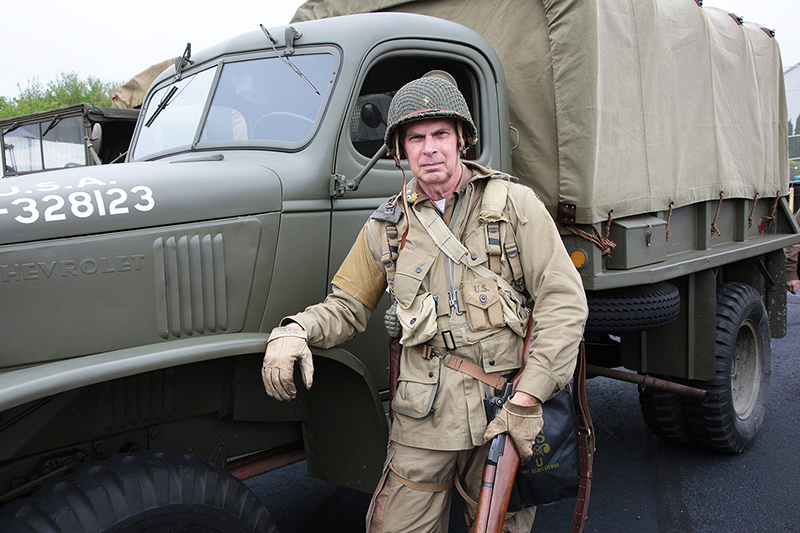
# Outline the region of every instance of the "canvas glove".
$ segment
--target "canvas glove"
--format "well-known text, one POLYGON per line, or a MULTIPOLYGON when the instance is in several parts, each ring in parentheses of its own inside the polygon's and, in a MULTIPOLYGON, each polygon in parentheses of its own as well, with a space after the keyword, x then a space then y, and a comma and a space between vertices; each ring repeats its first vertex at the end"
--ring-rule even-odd
POLYGON ((533 452, 532 448, 536 438, 543 426, 542 407, 541 403, 531 406, 522 406, 506 401, 502 408, 488 426, 484 435, 484 442, 488 442, 501 433, 506 432, 510 435, 520 456, 520 464, 525 464, 531 459, 533 452))
POLYGON ((272 331, 267 343, 262 369, 262 378, 267 394, 279 400, 289 400, 294 399, 297 393, 293 378, 295 363, 299 361, 300 368, 305 386, 308 390, 312 386, 313 378, 313 368, 312 355, 307 344, 307 332, 301 329, 290 327, 276 327, 272 331))

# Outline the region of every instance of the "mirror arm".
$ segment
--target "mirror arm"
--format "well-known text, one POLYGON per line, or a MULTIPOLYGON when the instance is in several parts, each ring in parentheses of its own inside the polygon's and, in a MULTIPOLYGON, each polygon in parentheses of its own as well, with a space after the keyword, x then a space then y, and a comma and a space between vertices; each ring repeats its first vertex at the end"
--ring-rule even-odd
POLYGON ((346 191, 354 191, 358 189, 360 183, 366 175, 375 165, 388 151, 388 146, 384 144, 375 154, 356 176, 353 180, 349 180, 344 176, 334 174, 331 186, 331 196, 338 198, 343 196, 346 191))

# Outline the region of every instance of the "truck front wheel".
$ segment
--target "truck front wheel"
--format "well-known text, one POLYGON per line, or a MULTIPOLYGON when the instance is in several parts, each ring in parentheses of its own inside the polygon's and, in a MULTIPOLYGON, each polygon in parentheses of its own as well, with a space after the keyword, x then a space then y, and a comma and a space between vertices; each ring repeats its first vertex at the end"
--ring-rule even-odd
POLYGON ((159 452, 145 452, 137 454, 114 456, 102 461, 84 464, 68 475, 45 483, 28 499, 11 502, 0 514, 0 531, 7 533, 30 533, 60 531, 78 532, 127 533, 199 531, 210 533, 273 533, 277 531, 268 512, 249 488, 222 468, 192 456, 159 452))
POLYGON ((702 400, 687 400, 686 404, 692 431, 699 442, 717 451, 728 453, 740 453, 748 449, 753 443, 764 419, 769 393, 771 352, 769 319, 760 294, 750 286, 740 283, 726 283, 717 290, 716 333, 716 374, 713 380, 705 382, 695 382, 694 386, 708 390, 706 398, 702 400))

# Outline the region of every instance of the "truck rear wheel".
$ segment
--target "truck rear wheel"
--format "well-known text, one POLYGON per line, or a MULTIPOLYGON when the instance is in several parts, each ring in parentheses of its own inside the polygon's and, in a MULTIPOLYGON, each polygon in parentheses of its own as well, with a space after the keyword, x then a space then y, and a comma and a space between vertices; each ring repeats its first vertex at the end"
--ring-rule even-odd
POLYGON ((648 429, 656 436, 666 442, 673 444, 687 444, 695 441, 691 428, 687 419, 687 415, 683 397, 677 393, 651 388, 641 391, 639 397, 641 410, 648 429))
POLYGON ((617 333, 648 330, 666 326, 677 318, 680 308, 680 297, 678 289, 670 283, 662 282, 650 285, 586 292, 589 306, 589 313, 586 324, 586 332, 594 332, 617 333))
POLYGON ((716 376, 711 381, 695 382, 694 386, 705 389, 709 392, 704 400, 687 400, 686 404, 693 433, 699 442, 717 451, 728 453, 741 453, 752 445, 763 422, 769 395, 771 350, 769 319, 760 294, 750 286, 740 283, 726 283, 717 290, 716 333, 716 376))
POLYGON ((9 504, 0 517, 0 531, 6 533, 67 531, 77 533, 85 531, 108 533, 161 533, 191 531, 201 531, 205 533, 277 533, 276 529, 267 510, 249 488, 222 468, 192 456, 158 452, 145 452, 137 454, 114 456, 102 461, 84 464, 70 474, 44 484, 29 498, 9 504))

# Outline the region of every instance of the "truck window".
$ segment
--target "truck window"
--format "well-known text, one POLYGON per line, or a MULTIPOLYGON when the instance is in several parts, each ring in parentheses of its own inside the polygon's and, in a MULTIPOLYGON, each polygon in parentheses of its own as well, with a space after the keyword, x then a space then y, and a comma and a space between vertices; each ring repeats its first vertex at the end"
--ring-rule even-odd
MULTIPOLYGON (((422 76, 432 70, 442 70, 453 76, 466 100, 474 121, 480 132, 479 116, 477 112, 476 95, 474 77, 466 66, 455 61, 437 59, 430 60, 416 56, 401 56, 384 59, 371 68, 366 77, 355 105, 350 114, 349 131, 354 148, 361 154, 370 158, 379 150, 383 143, 389 106, 394 93, 406 83, 422 76)), ((466 159, 474 159, 478 156, 476 147, 471 147, 468 151, 466 159)))
POLYGON ((305 55, 293 55, 290 60, 308 80, 308 82, 280 59, 273 57, 225 64, 199 142, 211 142, 253 140, 295 143, 302 141, 309 135, 320 111, 334 68, 334 57, 329 54, 309 54, 305 55))
POLYGON ((188 146, 192 143, 201 119, 216 69, 211 68, 166 85, 155 91, 147 103, 144 122, 139 132, 132 158, 139 159, 151 154, 183 146, 188 146))
POLYGON ((56 121, 57 117, 51 121, 46 121, 39 124, 43 133, 42 146, 44 161, 44 169, 62 168, 76 166, 83 166, 87 164, 84 140, 83 121, 81 117, 75 116, 56 121))
POLYGON ((10 127, 3 136, 4 158, 5 166, 4 175, 39 171, 66 167, 87 165, 84 143, 84 131, 82 118, 77 116, 63 118, 56 116, 39 122, 10 127))
POLYGON ((18 126, 9 130, 3 135, 3 141, 5 152, 5 174, 27 172, 41 170, 43 166, 42 161, 41 144, 39 124, 36 123, 18 126))
POLYGON ((148 101, 143 126, 136 141, 133 158, 141 159, 155 153, 179 148, 187 149, 194 141, 197 130, 201 129, 198 146, 223 142, 264 141, 274 144, 299 143, 309 137, 323 107, 322 103, 330 91, 330 81, 335 71, 335 57, 329 53, 293 54, 290 59, 306 79, 300 76, 280 58, 272 57, 225 63, 215 90, 212 86, 216 69, 209 69, 158 89, 148 101), (209 94, 213 88, 214 93, 205 123, 200 123, 209 94))

